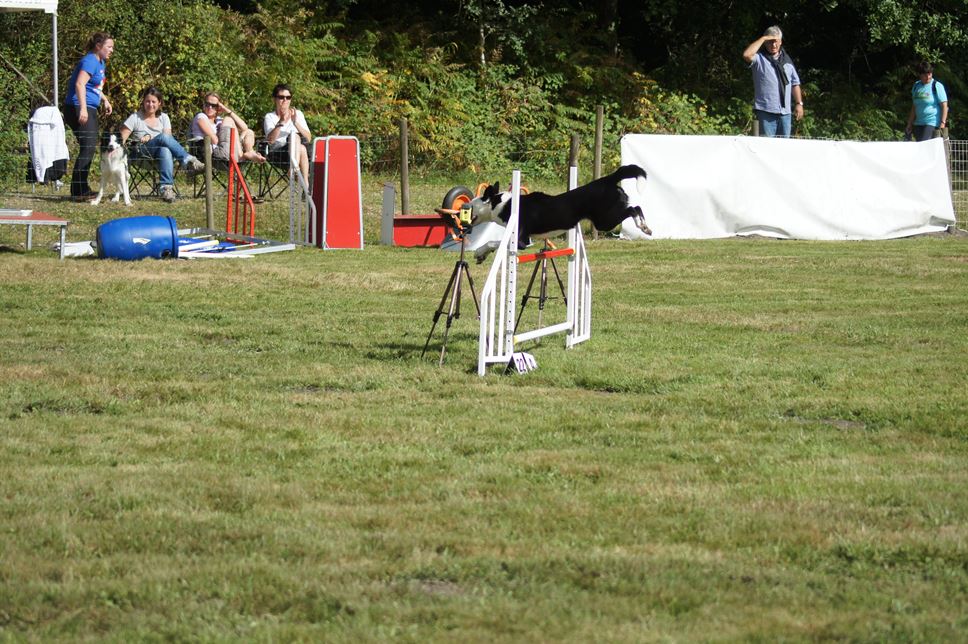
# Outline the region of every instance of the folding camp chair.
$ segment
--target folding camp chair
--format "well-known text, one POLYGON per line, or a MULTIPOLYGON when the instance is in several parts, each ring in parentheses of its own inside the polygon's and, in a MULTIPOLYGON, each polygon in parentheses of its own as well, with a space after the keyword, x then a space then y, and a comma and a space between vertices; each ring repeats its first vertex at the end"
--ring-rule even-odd
MULTIPOLYGON (((225 161, 216 159, 212 157, 212 181, 224 191, 227 191, 227 170, 228 166, 225 161)), ((205 160, 205 155, 203 146, 205 139, 196 137, 188 139, 187 144, 187 149, 192 155, 201 160, 205 160)), ((193 195, 196 199, 204 196, 205 188, 205 182, 204 173, 197 173, 192 178, 193 195)))
POLYGON ((132 196, 158 196, 159 182, 160 178, 157 161, 150 157, 139 155, 137 151, 137 145, 129 142, 128 149, 128 167, 130 180, 129 191, 132 196))
MULTIPOLYGON (((127 145, 129 177, 130 176, 129 191, 132 196, 142 197, 147 196, 160 196, 159 189, 160 185, 160 173, 157 159, 147 155, 139 153, 136 143, 129 140, 127 145)), ((179 194, 177 187, 177 181, 181 167, 181 163, 175 162, 174 167, 174 184, 175 194, 179 194)))
POLYGON ((288 147, 280 149, 272 149, 266 140, 260 140, 256 146, 267 160, 259 169, 257 195, 259 199, 274 199, 283 195, 289 189, 289 171, 290 163, 288 147))

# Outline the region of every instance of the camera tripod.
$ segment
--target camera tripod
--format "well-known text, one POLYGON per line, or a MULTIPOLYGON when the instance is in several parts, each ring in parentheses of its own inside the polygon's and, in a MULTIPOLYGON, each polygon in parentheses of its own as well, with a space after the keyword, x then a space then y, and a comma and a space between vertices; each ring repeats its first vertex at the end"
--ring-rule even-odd
MULTIPOLYGON (((524 295, 522 296, 520 310, 514 326, 514 333, 516 333, 529 300, 538 299, 538 315, 537 326, 541 328, 542 316, 546 301, 555 297, 548 294, 548 264, 550 263, 564 303, 567 307, 567 299, 566 290, 553 256, 542 258, 536 262, 524 295), (539 289, 537 297, 531 294, 536 279, 540 273, 539 289)), ((546 252, 554 248, 546 239, 541 253, 546 252)))
POLYGON ((480 305, 474 287, 468 264, 465 260, 465 242, 467 231, 458 228, 460 237, 460 256, 456 262, 447 285, 433 318, 433 324, 431 328, 421 355, 422 358, 426 352, 440 317, 446 312, 446 323, 443 335, 439 362, 439 366, 443 365, 445 357, 448 336, 453 320, 460 318, 460 311, 462 295, 462 278, 466 277, 471 295, 473 299, 478 319, 480 318, 480 305), (445 306, 449 298, 449 306, 445 306))

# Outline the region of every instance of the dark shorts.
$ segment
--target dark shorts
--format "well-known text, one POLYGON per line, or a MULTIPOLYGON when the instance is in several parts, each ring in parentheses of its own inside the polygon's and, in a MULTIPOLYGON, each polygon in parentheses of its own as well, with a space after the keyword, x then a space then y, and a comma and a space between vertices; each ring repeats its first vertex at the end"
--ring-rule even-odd
POLYGON ((913 125, 913 139, 916 141, 924 141, 929 140, 935 137, 937 129, 934 125, 913 125))

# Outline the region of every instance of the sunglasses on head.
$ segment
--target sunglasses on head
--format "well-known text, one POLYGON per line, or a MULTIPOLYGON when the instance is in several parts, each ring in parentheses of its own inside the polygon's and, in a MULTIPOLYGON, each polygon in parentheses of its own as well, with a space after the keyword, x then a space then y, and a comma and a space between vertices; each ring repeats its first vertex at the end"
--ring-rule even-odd
POLYGON ((290 100, 294 97, 291 95, 276 95, 275 97, 276 99, 285 100, 290 100))
POLYGON ((205 104, 204 102, 204 107, 212 108, 213 109, 217 109, 219 105, 217 104, 219 103, 212 103, 206 102, 205 104))

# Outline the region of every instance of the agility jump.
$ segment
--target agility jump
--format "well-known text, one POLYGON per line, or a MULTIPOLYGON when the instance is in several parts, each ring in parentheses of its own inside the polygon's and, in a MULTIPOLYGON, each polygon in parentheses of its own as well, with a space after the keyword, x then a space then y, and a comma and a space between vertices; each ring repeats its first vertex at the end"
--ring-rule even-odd
MULTIPOLYGON (((564 332, 566 349, 591 338, 591 275, 580 224, 576 225, 568 231, 568 248, 518 255, 518 237, 521 189, 519 169, 512 172, 511 214, 482 291, 480 303, 481 310, 479 344, 478 375, 485 375, 487 366, 493 364, 507 365, 512 360, 516 344, 548 335, 564 332), (517 293, 517 268, 519 264, 549 259, 555 257, 568 257, 566 321, 520 333, 515 333, 517 293)), ((577 188, 577 167, 572 166, 569 177, 569 191, 577 188)))

